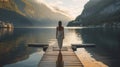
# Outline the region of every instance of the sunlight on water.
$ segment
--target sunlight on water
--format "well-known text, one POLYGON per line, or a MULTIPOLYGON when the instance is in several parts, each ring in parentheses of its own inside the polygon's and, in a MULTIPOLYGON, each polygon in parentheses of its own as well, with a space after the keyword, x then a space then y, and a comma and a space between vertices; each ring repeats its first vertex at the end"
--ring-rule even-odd
POLYGON ((79 37, 78 36, 76 32, 74 31, 76 30, 68 30, 69 33, 65 33, 65 37, 63 45, 66 46, 71 46, 71 44, 81 44, 82 42, 81 38, 79 37))
MULTIPOLYGON (((81 41, 79 36, 78 38, 78 36, 74 29, 82 29, 82 27, 64 27, 65 29, 65 39, 63 40, 64 42, 63 41, 63 46, 71 46, 71 44, 79 44, 77 43, 81 44, 82 42, 81 43, 82 39, 81 41)), ((56 37, 55 38, 56 33, 55 29, 56 31, 56 27, 35 27, 33 28, 42 29, 54 29, 54 31, 52 35, 53 36, 54 34, 54 38, 49 39, 48 43, 50 44, 48 45, 52 45, 56 44, 57 47, 57 39, 55 39, 56 37)), ((34 27, 30 27, 28 28, 32 28, 34 27)), ((45 38, 47 38, 46 36, 45 38)), ((51 30, 51 32, 52 32, 52 31, 51 30)), ((39 36, 38 35, 38 37, 39 37, 39 36)))
MULTIPOLYGON (((34 28, 47 29, 55 29, 57 27, 21 27, 24 28, 34 28)), ((63 28, 68 29, 78 29, 87 28, 85 27, 66 27, 66 26, 63 28)))
POLYGON ((83 63, 84 67, 109 67, 103 63, 103 62, 95 60, 96 59, 91 57, 93 56, 85 50, 87 49, 81 48, 79 48, 76 52, 76 53, 78 57, 81 61, 83 63))
MULTIPOLYGON (((65 37, 63 41, 63 46, 71 46, 71 44, 81 44, 82 42, 82 41, 79 35, 79 38, 78 36, 74 29, 83 29, 80 27, 65 27, 65 37)), ((49 41, 49 45, 57 45, 55 46, 59 45, 57 43, 57 39, 53 38, 55 39, 50 39, 49 41)), ((53 28, 55 29, 55 27, 50 27, 53 28)), ((48 27, 47 26, 47 28, 48 28, 48 27)), ((55 36, 55 35, 54 34, 54 36, 55 36)))

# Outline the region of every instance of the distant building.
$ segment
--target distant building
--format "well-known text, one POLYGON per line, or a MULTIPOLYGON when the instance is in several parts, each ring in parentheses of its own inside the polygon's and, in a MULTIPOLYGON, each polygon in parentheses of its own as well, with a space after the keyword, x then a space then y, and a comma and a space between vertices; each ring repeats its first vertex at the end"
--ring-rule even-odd
POLYGON ((2 2, 8 2, 10 0, 0 0, 2 2))
POLYGON ((0 21, 0 28, 14 28, 13 24, 12 24, 8 22, 7 23, 0 21))

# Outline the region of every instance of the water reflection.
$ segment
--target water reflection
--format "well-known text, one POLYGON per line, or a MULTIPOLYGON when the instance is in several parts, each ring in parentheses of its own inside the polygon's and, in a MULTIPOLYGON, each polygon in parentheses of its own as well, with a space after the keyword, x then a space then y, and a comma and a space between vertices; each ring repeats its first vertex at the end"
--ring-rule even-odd
MULTIPOLYGON (((34 48, 31 48, 27 47, 27 43, 47 43, 51 44, 56 43, 55 34, 56 31, 55 28, 50 29, 48 28, 28 28, 24 29, 24 28, 21 29, 17 28, 19 29, 14 29, 14 32, 9 35, 7 34, 1 35, 0 40, 0 67, 4 66, 5 64, 5 67, 8 66, 6 67, 14 66, 18 67, 16 66, 20 64, 18 63, 25 65, 26 67, 27 63, 26 61, 25 63, 26 60, 30 58, 28 57, 33 53, 38 52, 39 47, 38 49, 34 48), (25 62, 24 64, 21 62, 25 62), (18 64, 15 64, 16 63, 18 64)), ((70 30, 65 29, 65 36, 66 36, 64 40, 64 46, 70 46, 70 43, 76 43, 80 41, 81 42, 77 36, 76 32, 74 32, 76 31, 72 29, 70 30)))
POLYGON ((59 51, 58 57, 56 63, 56 67, 64 67, 64 63, 63 58, 61 51, 59 51))
POLYGON ((34 54, 30 55, 28 59, 22 61, 18 60, 21 62, 17 62, 12 64, 5 65, 4 67, 38 67, 38 64, 42 56, 41 54, 44 54, 41 52, 35 52, 37 53, 32 53, 34 54))
POLYGON ((5 35, 8 34, 8 35, 13 33, 14 28, 0 28, 0 37, 5 35))
MULTIPOLYGON (((27 43, 48 43, 50 38, 51 40, 54 36, 54 34, 51 34, 55 32, 54 30, 42 29, 15 29, 13 33, 11 35, 5 34, 0 36, 0 67, 2 67, 7 64, 15 63, 19 61, 25 60, 25 59, 29 58, 29 56, 33 53, 38 51, 39 50, 35 48, 31 48, 27 47, 27 43)), ((1 33, 3 33, 2 31, 1 33)))
POLYGON ((71 46, 71 44, 81 44, 82 42, 81 35, 77 35, 77 32, 73 29, 69 29, 65 30, 65 36, 64 43, 63 41, 64 46, 71 46))
MULTIPOLYGON (((27 47, 27 43, 45 43, 52 44, 56 43, 55 34, 56 31, 55 28, 29 28, 24 29, 24 28, 21 29, 17 28, 19 29, 14 29, 14 31, 11 31, 9 35, 9 33, 5 30, 7 33, 6 33, 2 31, 4 30, 0 30, 0 67, 4 67, 2 66, 9 67, 19 67, 17 66, 22 65, 22 67, 27 67, 28 63, 33 63, 34 65, 32 66, 31 64, 31 67, 36 67, 36 64, 38 61, 39 60, 39 62, 42 55, 41 54, 37 54, 41 52, 41 49, 38 51, 39 48, 31 48, 27 47), (39 59, 38 59, 34 58, 37 56, 39 59), (40 57, 38 57, 39 55, 40 57), (35 61, 37 62, 34 62, 35 61)), ((89 29, 85 28, 81 29, 80 28, 78 29, 74 28, 77 30, 72 29, 68 28, 70 29, 65 29, 65 33, 64 46, 71 46, 72 42, 74 44, 80 43, 78 44, 85 43, 94 43, 96 44, 96 48, 88 48, 80 50, 78 49, 79 50, 75 53, 80 53, 80 55, 83 59, 85 62, 85 57, 91 58, 91 55, 96 61, 100 61, 100 62, 105 64, 109 66, 110 67, 118 67, 120 62, 120 53, 119 55, 120 47, 120 41, 119 43, 120 37, 120 30, 118 29, 89 29), (84 55, 81 55, 82 54, 84 55)))
POLYGON ((93 28, 95 29, 88 29, 76 30, 77 33, 81 34, 81 38, 82 36, 83 43, 94 43, 96 44, 96 48, 86 48, 86 49, 92 56, 94 58, 99 61, 103 62, 104 63, 110 67, 118 67, 120 62, 120 53, 119 55, 120 49, 120 40, 119 42, 120 38, 119 39, 120 35, 120 29, 97 29, 93 28))

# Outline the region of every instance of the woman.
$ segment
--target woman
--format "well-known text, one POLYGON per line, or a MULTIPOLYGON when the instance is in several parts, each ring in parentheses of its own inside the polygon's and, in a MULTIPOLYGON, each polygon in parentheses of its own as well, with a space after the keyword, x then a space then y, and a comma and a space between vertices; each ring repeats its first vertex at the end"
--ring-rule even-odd
POLYGON ((60 50, 60 52, 62 47, 64 36, 64 27, 62 25, 62 21, 59 21, 58 23, 58 27, 56 29, 56 36, 58 43, 58 45, 60 50))

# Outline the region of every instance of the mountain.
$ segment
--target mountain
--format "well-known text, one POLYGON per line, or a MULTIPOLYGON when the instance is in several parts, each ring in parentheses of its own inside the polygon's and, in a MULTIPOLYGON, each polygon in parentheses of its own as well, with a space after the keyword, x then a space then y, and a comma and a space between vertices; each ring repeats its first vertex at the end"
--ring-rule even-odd
POLYGON ((32 26, 33 25, 30 20, 27 20, 29 19, 24 16, 16 12, 4 9, 0 9, 0 20, 6 22, 10 22, 11 23, 16 27, 23 27, 32 26))
POLYGON ((34 22, 35 26, 56 26, 58 21, 60 20, 63 21, 63 25, 67 25, 67 22, 71 20, 68 16, 63 15, 63 14, 58 12, 54 12, 49 6, 43 3, 38 3, 34 0, 28 0, 30 1, 26 0, 30 3, 28 4, 33 4, 31 5, 32 7, 33 8, 27 7, 25 8, 28 10, 25 10, 27 14, 30 10, 32 12, 30 12, 32 15, 33 20, 34 18, 34 22))
POLYGON ((5 21, 5 22, 7 21, 13 23, 13 24, 15 27, 19 27, 34 26, 56 26, 58 21, 60 20, 64 22, 63 25, 67 25, 67 22, 71 20, 68 16, 63 15, 63 14, 58 12, 54 12, 49 6, 43 3, 38 3, 34 0, 4 0, 6 2, 2 2, 4 1, 2 0, 0 0, 0 19, 1 21, 5 21), (9 15, 9 16, 7 15, 8 13, 9 15), (14 15, 14 19, 13 17, 14 15))
POLYGON ((112 25, 117 26, 119 25, 120 27, 120 18, 119 20, 120 16, 120 1, 118 0, 90 0, 84 7, 84 9, 81 15, 80 15, 74 20, 68 23, 68 26, 104 26, 102 25, 107 26, 114 26, 112 25))
POLYGON ((16 4, 13 0, 5 0, 5 2, 1 0, 0 1, 0 21, 9 22, 13 24, 15 28, 16 27, 23 27, 32 26, 33 25, 30 20, 26 17, 24 13, 20 11, 16 4))
POLYGON ((20 14, 24 15, 18 8, 16 4, 13 0, 0 0, 0 8, 6 9, 9 10, 14 11, 20 14))

